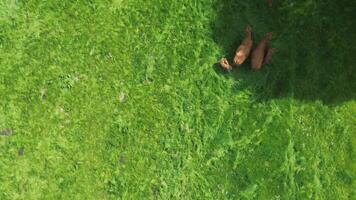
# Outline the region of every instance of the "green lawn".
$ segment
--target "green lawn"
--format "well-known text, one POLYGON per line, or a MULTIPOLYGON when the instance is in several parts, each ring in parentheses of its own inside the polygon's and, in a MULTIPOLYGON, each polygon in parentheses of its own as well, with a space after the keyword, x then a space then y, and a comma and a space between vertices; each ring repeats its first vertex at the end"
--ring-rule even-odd
POLYGON ((328 1, 316 0, 275 0, 271 9, 264 0, 50 0, 0 0, 0 199, 213 199, 352 199, 354 195, 356 170, 355 152, 356 134, 356 2, 351 0, 328 1), (248 23, 252 26, 255 44, 268 31, 275 33, 270 45, 277 49, 271 64, 256 72, 249 71, 249 62, 229 73, 223 71, 215 64, 224 54, 231 60, 234 50, 243 38, 245 27, 248 23))

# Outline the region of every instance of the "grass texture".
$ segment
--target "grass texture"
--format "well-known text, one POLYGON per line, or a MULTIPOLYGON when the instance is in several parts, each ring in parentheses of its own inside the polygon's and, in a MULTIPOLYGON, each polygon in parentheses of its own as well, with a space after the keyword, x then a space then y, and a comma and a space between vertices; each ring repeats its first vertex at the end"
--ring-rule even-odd
POLYGON ((74 0, 26 0, 0 0, 0 199, 220 199, 353 199, 355 192, 356 74, 355 68, 356 58, 356 1, 287 0, 275 1, 271 9, 265 1, 259 0, 74 0), (215 63, 224 55, 231 59, 235 49, 244 36, 244 28, 248 24, 252 26, 255 45, 266 32, 272 31, 274 35, 270 45, 277 50, 271 63, 258 72, 249 71, 249 62, 229 73, 222 71, 215 63))

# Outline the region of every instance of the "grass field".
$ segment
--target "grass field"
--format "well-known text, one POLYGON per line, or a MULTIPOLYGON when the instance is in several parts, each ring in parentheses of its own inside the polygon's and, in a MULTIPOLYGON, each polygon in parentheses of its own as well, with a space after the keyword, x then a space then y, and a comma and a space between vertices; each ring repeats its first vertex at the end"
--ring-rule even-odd
POLYGON ((215 199, 351 199, 355 196, 356 92, 356 2, 347 0, 333 1, 309 0, 275 0, 271 9, 264 0, 92 0, 84 1, 0 0, 0 199, 215 199), (244 36, 243 30, 248 24, 252 25, 255 43, 268 31, 275 33, 270 45, 278 50, 271 63, 258 72, 249 71, 249 62, 229 73, 222 71, 215 63, 224 55, 231 59, 235 49, 244 36))

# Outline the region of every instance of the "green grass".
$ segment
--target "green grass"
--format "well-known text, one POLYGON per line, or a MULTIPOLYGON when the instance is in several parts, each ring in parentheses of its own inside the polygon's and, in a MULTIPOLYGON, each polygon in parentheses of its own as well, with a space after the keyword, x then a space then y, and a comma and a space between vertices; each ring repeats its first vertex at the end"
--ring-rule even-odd
POLYGON ((356 39, 355 2, 344 0, 326 3, 320 0, 280 1, 275 0, 273 8, 269 8, 265 1, 209 0, 130 0, 50 1, 30 0, 26 1, 0 0, 0 199, 352 199, 355 186, 356 81, 355 77, 356 39), (248 23, 253 27, 255 44, 268 30, 275 32, 271 45, 278 50, 271 64, 254 73, 248 69, 249 63, 229 73, 221 71, 215 64, 224 54, 230 59, 234 50, 243 37, 243 29, 248 23))

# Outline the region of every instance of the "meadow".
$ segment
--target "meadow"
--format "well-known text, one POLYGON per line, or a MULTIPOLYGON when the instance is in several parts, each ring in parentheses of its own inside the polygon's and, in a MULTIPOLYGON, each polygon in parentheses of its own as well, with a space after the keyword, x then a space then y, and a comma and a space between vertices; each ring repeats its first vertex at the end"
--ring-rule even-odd
POLYGON ((356 1, 345 0, 333 1, 311 0, 274 0, 272 8, 263 0, 143 0, 47 0, 0 0, 0 199, 235 199, 351 199, 355 196, 356 92, 356 1), (230 72, 223 71, 216 63, 223 55, 232 60, 234 51, 244 36, 243 29, 251 24, 255 45, 268 31, 274 33, 270 46, 277 49, 270 64, 256 72, 251 71, 249 61, 230 72))

